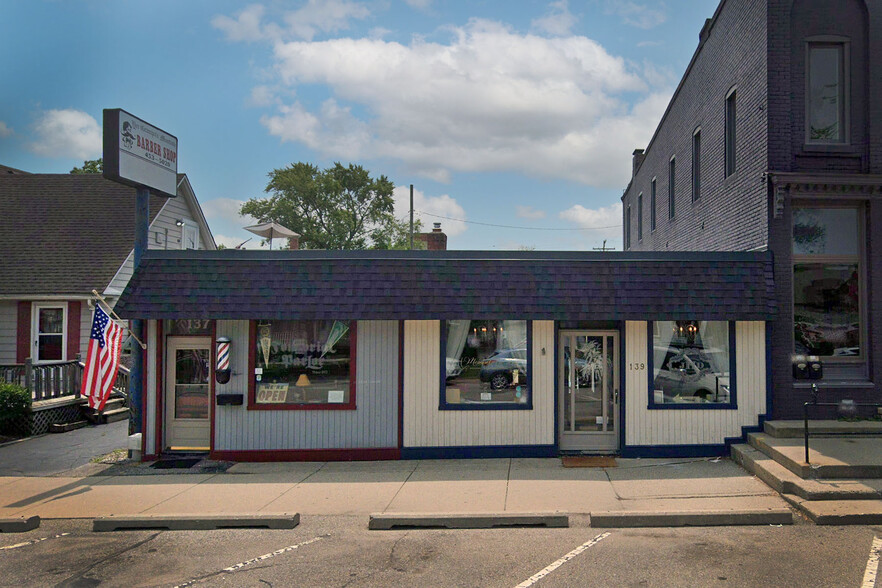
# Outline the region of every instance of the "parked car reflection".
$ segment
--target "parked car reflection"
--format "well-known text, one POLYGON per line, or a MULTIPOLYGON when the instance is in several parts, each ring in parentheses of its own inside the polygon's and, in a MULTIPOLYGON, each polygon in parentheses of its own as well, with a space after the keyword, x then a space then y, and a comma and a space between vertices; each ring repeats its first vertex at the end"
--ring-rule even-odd
POLYGON ((673 348, 668 349, 656 348, 657 356, 666 351, 664 359, 655 377, 654 390, 662 392, 664 402, 692 401, 703 402, 729 402, 729 377, 727 373, 715 373, 713 365, 728 365, 728 359, 724 351, 692 348, 685 349, 673 348))

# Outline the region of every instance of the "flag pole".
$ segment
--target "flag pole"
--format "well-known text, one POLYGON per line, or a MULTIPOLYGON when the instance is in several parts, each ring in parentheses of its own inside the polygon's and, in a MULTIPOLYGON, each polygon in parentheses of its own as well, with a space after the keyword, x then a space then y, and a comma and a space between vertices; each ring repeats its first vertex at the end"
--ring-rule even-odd
POLYGON ((117 315, 103 296, 93 289, 92 294, 105 305, 107 309, 114 318, 122 323, 123 328, 136 340, 143 350, 147 350, 147 345, 143 342, 126 326, 126 322, 117 315))

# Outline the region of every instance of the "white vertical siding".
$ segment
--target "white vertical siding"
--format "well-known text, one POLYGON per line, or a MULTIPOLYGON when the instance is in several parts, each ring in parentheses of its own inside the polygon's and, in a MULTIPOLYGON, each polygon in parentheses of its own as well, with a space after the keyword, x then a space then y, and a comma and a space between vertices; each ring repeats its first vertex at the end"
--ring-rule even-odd
POLYGON ((647 322, 628 321, 625 328, 625 397, 626 415, 625 430, 626 444, 630 446, 689 445, 722 444, 727 437, 741 436, 743 426, 757 426, 759 415, 766 412, 765 326, 764 322, 736 322, 736 387, 737 409, 667 410, 648 410, 649 388, 647 322), (632 369, 632 364, 644 364, 647 369, 632 369))
POLYGON ((17 325, 17 301, 0 301, 0 365, 10 365, 16 363, 17 325))
POLYGON ((440 396, 440 321, 406 321, 404 339, 404 447, 502 446, 507 445, 552 445, 554 441, 554 323, 550 321, 532 321, 532 382, 533 410, 439 410, 440 396))
POLYGON ((215 450, 353 449, 358 448, 389 448, 398 446, 398 321, 361 321, 357 322, 356 395, 357 410, 247 410, 248 368, 248 351, 252 343, 248 341, 249 321, 217 321, 217 335, 231 337, 231 382, 216 386, 216 393, 246 393, 246 401, 244 406, 217 406, 215 416, 215 450))
POLYGON ((157 404, 157 384, 158 380, 157 365, 157 321, 151 320, 146 323, 147 335, 147 357, 145 366, 147 381, 146 388, 143 392, 146 406, 146 410, 142 419, 142 435, 145 440, 145 454, 151 454, 155 453, 155 431, 156 419, 162 417, 156 414, 157 404))

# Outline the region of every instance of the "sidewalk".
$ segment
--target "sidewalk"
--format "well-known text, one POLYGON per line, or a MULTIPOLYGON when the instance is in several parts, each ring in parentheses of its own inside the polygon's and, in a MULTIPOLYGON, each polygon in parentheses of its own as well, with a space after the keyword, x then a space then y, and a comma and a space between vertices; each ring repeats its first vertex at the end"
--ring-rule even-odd
POLYGON ((0 477, 0 517, 82 518, 166 514, 196 515, 300 513, 304 515, 366 515, 374 513, 564 513, 576 515, 605 512, 729 512, 784 510, 788 504, 774 491, 728 459, 617 459, 618 468, 563 468, 559 458, 542 459, 509 459, 299 463, 236 463, 222 473, 162 473, 145 465, 87 465, 61 477, 0 477))

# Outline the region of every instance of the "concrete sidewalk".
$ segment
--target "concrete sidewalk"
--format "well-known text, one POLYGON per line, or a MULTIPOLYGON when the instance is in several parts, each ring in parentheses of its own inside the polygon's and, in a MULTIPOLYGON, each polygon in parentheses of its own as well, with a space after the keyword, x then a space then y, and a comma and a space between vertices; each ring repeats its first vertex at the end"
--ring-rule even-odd
POLYGON ((297 512, 306 515, 365 515, 373 513, 561 513, 584 515, 595 513, 652 513, 780 511, 788 505, 775 491, 727 459, 618 459, 618 468, 563 468, 559 458, 543 459, 508 459, 301 463, 237 463, 222 473, 162 473, 143 464, 118 466, 90 465, 73 471, 71 477, 0 477, 0 517, 89 518, 106 516, 163 515, 281 514, 297 512))

